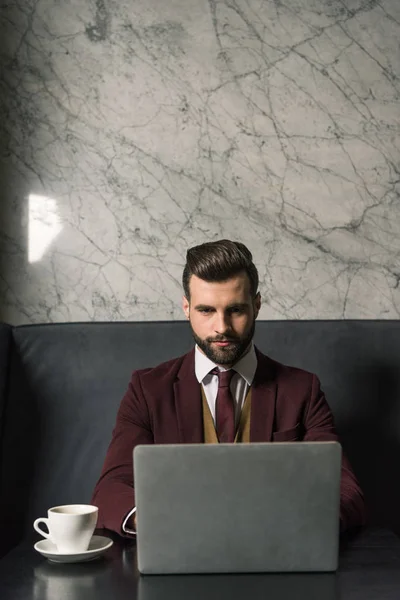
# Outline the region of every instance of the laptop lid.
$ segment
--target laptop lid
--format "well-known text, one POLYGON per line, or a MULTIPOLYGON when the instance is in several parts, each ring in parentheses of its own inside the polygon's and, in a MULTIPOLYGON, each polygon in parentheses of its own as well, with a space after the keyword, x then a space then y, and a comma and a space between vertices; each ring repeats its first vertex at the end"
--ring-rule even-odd
POLYGON ((150 445, 138 446, 133 451, 137 520, 138 568, 141 573, 166 574, 172 573, 279 572, 335 571, 338 563, 341 448, 337 442, 290 442, 284 443, 236 444, 150 445))

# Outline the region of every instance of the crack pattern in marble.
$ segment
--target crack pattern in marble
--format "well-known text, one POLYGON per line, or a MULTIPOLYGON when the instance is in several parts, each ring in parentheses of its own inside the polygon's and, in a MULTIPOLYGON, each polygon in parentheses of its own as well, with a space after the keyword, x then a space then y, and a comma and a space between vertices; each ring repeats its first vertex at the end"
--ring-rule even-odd
POLYGON ((92 320, 137 320, 180 319, 181 275, 187 246, 219 238, 240 239, 250 247, 259 268, 263 301, 261 319, 399 318, 400 312, 400 3, 396 0, 164 0, 141 0, 137 2, 103 0, 52 2, 28 0, 2 6, 1 141, 2 196, 0 210, 0 317, 14 323, 92 320), (61 228, 39 261, 29 263, 29 196, 53 199, 61 228))

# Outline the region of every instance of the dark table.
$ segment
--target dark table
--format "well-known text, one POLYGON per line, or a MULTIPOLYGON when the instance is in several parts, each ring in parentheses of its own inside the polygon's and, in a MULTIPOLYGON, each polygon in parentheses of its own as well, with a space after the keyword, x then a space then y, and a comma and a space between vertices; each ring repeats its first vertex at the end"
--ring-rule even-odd
POLYGON ((114 544, 103 557, 88 563, 58 565, 49 562, 34 550, 31 541, 23 542, 0 560, 0 600, 127 600, 260 600, 400 600, 400 538, 388 531, 379 529, 368 529, 355 536, 345 538, 341 545, 339 571, 334 574, 265 574, 140 576, 137 569, 135 541, 122 540, 104 531, 97 532, 114 538, 114 544))

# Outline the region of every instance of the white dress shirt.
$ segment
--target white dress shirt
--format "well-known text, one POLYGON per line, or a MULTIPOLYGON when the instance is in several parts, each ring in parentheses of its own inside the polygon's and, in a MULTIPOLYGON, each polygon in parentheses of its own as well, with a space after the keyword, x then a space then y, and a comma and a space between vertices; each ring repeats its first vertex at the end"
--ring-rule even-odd
MULTIPOLYGON (((235 425, 237 426, 239 422, 241 413, 249 388, 252 384, 257 366, 257 359, 253 343, 252 343, 248 351, 234 366, 233 370, 236 372, 231 381, 230 388, 235 406, 235 425)), ((197 379, 202 386, 215 425, 216 411, 216 401, 218 390, 218 375, 209 373, 216 367, 221 370, 227 370, 217 365, 201 352, 196 344, 195 351, 195 373, 197 379)), ((135 506, 128 514, 124 520, 122 526, 123 532, 136 535, 135 530, 128 528, 126 525, 131 516, 137 511, 135 506)))
MULTIPOLYGON (((232 378, 230 385, 230 389, 235 405, 235 425, 237 426, 239 422, 241 413, 249 388, 252 383, 257 366, 257 359, 253 343, 246 354, 234 365, 233 370, 236 371, 232 378)), ((220 371, 227 370, 217 365, 201 352, 196 344, 195 353, 195 372, 197 380, 202 384, 209 408, 215 424, 216 412, 216 401, 218 390, 218 375, 209 373, 217 366, 220 371)))

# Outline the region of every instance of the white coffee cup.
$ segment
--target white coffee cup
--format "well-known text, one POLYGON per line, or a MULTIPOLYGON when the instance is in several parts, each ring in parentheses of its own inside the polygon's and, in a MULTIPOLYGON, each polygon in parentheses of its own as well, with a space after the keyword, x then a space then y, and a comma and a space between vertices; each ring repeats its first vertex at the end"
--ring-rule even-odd
POLYGON ((67 505, 53 507, 48 510, 48 518, 40 518, 36 519, 33 525, 35 530, 43 536, 53 542, 60 553, 76 553, 83 552, 87 550, 95 528, 97 523, 98 509, 96 506, 81 504, 67 505), (43 531, 38 525, 43 522, 47 527, 50 533, 43 531))

